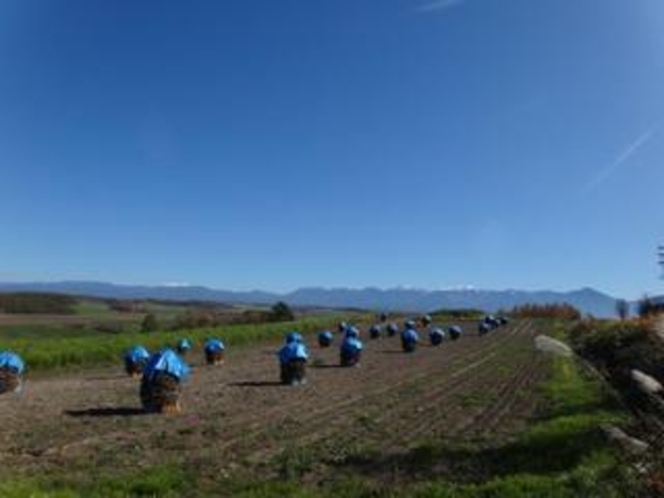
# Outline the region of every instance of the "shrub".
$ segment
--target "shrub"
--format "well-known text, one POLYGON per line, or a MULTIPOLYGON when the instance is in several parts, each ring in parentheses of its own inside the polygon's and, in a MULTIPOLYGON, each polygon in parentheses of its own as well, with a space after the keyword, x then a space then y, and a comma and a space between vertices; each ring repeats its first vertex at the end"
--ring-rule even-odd
POLYGON ((483 311, 478 309, 468 308, 456 308, 444 309, 445 308, 434 311, 430 314, 434 318, 442 319, 446 318, 460 320, 474 320, 479 319, 486 313, 483 311))
POLYGON ((128 300, 119 300, 113 299, 108 301, 108 305, 111 310, 116 311, 122 313, 139 313, 145 311, 145 306, 144 302, 140 301, 128 300))
POLYGON ((589 360, 603 370, 616 382, 627 385, 631 384, 629 372, 633 369, 637 369, 664 381, 664 343, 654 330, 652 322, 645 320, 633 320, 621 322, 593 320, 586 320, 579 323, 570 330, 570 337, 574 349, 582 356, 589 360))
POLYGON ((285 302, 279 301, 271 308, 270 319, 274 322, 282 322, 293 321, 295 318, 294 314, 291 309, 285 302))
POLYGON ((148 313, 144 318, 141 325, 141 332, 153 332, 159 330, 160 326, 156 315, 152 313, 148 313))
POLYGON ((213 310, 202 308, 196 308, 192 309, 189 309, 176 317, 172 329, 177 330, 216 326, 220 324, 220 322, 213 310))
POLYGON ((566 320, 578 320, 582 318, 582 315, 580 311, 571 305, 564 303, 559 303, 555 304, 527 304, 515 307, 508 313, 512 316, 518 318, 550 318, 566 320))

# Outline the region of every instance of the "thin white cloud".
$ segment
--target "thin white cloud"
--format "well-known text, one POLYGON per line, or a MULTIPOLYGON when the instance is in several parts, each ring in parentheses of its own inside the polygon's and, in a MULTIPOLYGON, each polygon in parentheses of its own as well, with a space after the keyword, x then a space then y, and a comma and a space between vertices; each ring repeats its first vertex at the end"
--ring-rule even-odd
POLYGON ((190 283, 186 282, 166 282, 161 284, 162 286, 167 287, 174 288, 189 287, 193 286, 190 283))
POLYGON ((586 187, 586 192, 590 192, 596 189, 621 167, 629 161, 643 147, 651 140, 657 131, 657 127, 651 127, 635 139, 606 167, 597 173, 588 183, 586 187))
POLYGON ((431 0, 413 9, 415 12, 420 13, 434 12, 447 10, 463 4, 466 0, 431 0))

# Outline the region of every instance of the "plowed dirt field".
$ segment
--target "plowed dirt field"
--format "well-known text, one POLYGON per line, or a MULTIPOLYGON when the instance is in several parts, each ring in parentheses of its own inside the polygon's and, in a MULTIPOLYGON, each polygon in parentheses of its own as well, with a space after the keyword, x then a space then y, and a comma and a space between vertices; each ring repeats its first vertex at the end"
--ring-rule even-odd
POLYGON ((23 395, 0 397, 0 477, 68 475, 68 479, 88 480, 95 475, 121 475, 166 462, 194 470, 203 482, 237 474, 268 478, 283 472, 284 463, 295 466, 306 455, 310 480, 324 479, 329 465, 346 461, 354 454, 369 451, 382 456, 397 454, 433 439, 453 443, 494 444, 520 431, 532 415, 537 401, 536 390, 549 372, 547 360, 534 351, 532 339, 539 332, 533 321, 519 321, 480 338, 475 323, 465 323, 466 332, 460 340, 433 347, 423 343, 414 354, 401 353, 398 337, 369 340, 365 335, 365 350, 360 367, 338 368, 338 343, 327 349, 318 349, 313 336, 307 338, 311 353, 307 385, 294 388, 279 385, 275 352, 279 343, 267 343, 230 350, 224 366, 205 367, 199 350, 187 357, 194 369, 182 395, 183 412, 175 416, 141 414, 137 382, 124 375, 121 366, 28 380, 23 395))

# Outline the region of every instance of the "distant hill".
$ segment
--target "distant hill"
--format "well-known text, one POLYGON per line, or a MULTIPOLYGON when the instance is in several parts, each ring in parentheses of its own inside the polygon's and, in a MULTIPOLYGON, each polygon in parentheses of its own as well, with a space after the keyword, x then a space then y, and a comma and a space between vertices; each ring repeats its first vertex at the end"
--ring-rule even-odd
POLYGON ((356 289, 338 289, 304 288, 282 297, 289 302, 300 305, 322 304, 332 307, 341 307, 354 306, 369 309, 379 309, 413 311, 421 312, 444 308, 473 308, 493 312, 499 309, 505 309, 527 303, 537 304, 558 303, 567 303, 576 307, 582 311, 599 317, 614 315, 615 298, 589 288, 568 292, 506 290, 502 291, 484 290, 449 290, 433 291, 409 289, 391 289, 383 290, 374 288, 356 289))
POLYGON ((277 295, 259 291, 245 292, 239 292, 216 290, 201 286, 157 286, 121 285, 103 282, 83 281, 64 281, 60 282, 6 283, 0 283, 0 291, 19 292, 23 291, 36 292, 47 292, 103 298, 124 299, 150 299, 170 301, 208 301, 232 304, 271 304, 280 298, 277 295))
POLYGON ((333 308, 358 308, 391 311, 425 312, 443 308, 476 308, 490 312, 523 304, 569 303, 582 311, 598 317, 613 316, 615 312, 615 298, 590 288, 585 288, 568 292, 504 290, 441 290, 435 291, 400 288, 387 289, 371 288, 356 289, 342 288, 302 288, 290 293, 282 294, 259 291, 239 292, 213 289, 201 286, 149 286, 119 285, 103 282, 79 281, 62 281, 64 282, 0 283, 0 291, 13 292, 27 291, 32 292, 48 292, 105 298, 128 299, 151 299, 181 301, 211 301, 229 304, 271 304, 281 299, 294 306, 309 306, 333 308))

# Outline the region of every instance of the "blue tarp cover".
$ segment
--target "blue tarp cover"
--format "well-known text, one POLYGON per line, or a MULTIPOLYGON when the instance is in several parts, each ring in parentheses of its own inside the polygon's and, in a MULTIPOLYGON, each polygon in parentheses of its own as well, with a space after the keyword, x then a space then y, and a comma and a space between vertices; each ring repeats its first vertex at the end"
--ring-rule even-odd
POLYGON ((351 337, 347 337, 343 342, 341 346, 341 350, 345 352, 352 353, 357 353, 363 349, 363 343, 359 339, 351 337))
POLYGON ((430 336, 444 336, 445 334, 443 330, 439 328, 435 328, 430 331, 430 336))
POLYGON ((404 331, 403 331, 401 335, 402 339, 406 342, 418 342, 419 340, 419 336, 417 332, 414 330, 409 328, 404 331))
POLYGON ((142 346, 138 345, 133 347, 125 353, 125 361, 129 361, 135 363, 148 360, 150 356, 150 354, 146 348, 142 346))
POLYGON ((166 372, 181 380, 186 380, 189 374, 190 368, 175 352, 170 349, 166 349, 154 354, 150 359, 144 370, 144 377, 149 378, 159 372, 166 372))
POLYGON ((327 340, 332 341, 334 337, 331 331, 324 331, 319 334, 319 338, 327 340))
POLYGON ((289 332, 286 337, 286 341, 287 343, 296 342, 303 342, 303 338, 301 334, 297 332, 293 331, 294 332, 289 332))
POLYGON ((278 354, 279 360, 281 364, 286 364, 293 360, 299 359, 302 360, 308 360, 308 353, 305 345, 298 342, 290 342, 285 345, 279 350, 278 354))
POLYGON ((463 329, 459 326, 450 326, 449 329, 450 333, 461 334, 463 333, 463 329))
POLYGON ((225 346, 222 340, 215 338, 211 338, 206 341, 204 348, 206 352, 215 353, 220 352, 225 350, 225 346))
POLYGON ((25 364, 23 360, 16 354, 12 352, 7 351, 5 352, 0 352, 0 367, 9 369, 14 370, 17 374, 22 374, 25 368, 25 364))
POLYGON ((185 350, 190 350, 192 347, 192 343, 189 339, 185 338, 179 340, 177 345, 178 349, 185 350))
POLYGON ((347 338, 359 338, 360 334, 359 328, 352 326, 348 328, 347 328, 345 333, 347 338))

